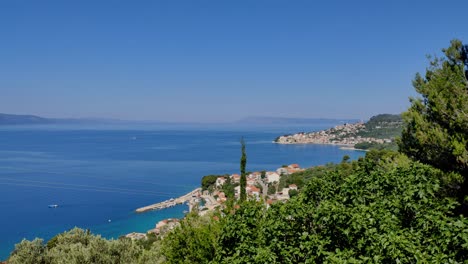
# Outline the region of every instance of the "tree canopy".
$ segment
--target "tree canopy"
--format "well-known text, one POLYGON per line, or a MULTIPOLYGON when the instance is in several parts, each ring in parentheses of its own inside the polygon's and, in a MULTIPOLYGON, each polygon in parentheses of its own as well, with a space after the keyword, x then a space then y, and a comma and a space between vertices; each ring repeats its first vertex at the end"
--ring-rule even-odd
POLYGON ((467 55, 468 47, 458 40, 453 40, 448 48, 443 50, 445 58, 432 58, 424 76, 418 73, 413 82, 413 86, 421 96, 420 98, 411 98, 411 107, 403 114, 405 125, 399 145, 400 151, 412 158, 446 171, 452 171, 460 173, 465 179, 465 184, 460 189, 465 196, 468 191, 468 86, 467 74, 468 60, 467 55))

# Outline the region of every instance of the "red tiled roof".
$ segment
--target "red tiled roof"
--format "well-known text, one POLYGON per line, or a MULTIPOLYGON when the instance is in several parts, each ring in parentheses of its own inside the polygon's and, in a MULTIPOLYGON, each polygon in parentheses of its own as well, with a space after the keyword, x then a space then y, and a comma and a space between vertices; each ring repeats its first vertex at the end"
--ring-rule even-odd
POLYGON ((260 189, 254 186, 252 186, 251 189, 252 192, 260 192, 260 189))

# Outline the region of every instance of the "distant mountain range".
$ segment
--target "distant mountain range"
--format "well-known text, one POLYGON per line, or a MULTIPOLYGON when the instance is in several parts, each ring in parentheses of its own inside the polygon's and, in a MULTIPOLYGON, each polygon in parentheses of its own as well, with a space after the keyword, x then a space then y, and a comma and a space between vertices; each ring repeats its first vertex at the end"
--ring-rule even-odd
POLYGON ((48 119, 40 117, 31 115, 20 115, 4 114, 0 113, 0 124, 2 125, 23 124, 42 124, 47 123, 48 119))
POLYGON ((318 118, 295 118, 273 117, 252 116, 240 120, 235 123, 254 124, 264 124, 262 125, 271 124, 305 124, 326 123, 355 123, 359 121, 359 119, 340 119, 318 118))
MULTIPOLYGON (((32 115, 26 115, 8 114, 0 113, 0 125, 34 125, 57 124, 121 124, 126 123, 149 124, 177 124, 177 122, 145 121, 134 121, 114 119, 98 118, 49 118, 32 115)), ((273 117, 252 116, 233 122, 227 122, 223 124, 234 124, 257 125, 297 125, 306 124, 329 123, 354 123, 360 121, 357 119, 338 119, 316 118, 295 118, 273 117)), ((200 123, 192 122, 195 124, 202 124, 200 123)), ((190 123, 182 123, 185 124, 192 124, 190 123)))
POLYGON ((68 118, 70 119, 64 118, 48 118, 32 115, 24 115, 8 114, 0 113, 0 125, 32 125, 55 124, 83 124, 106 123, 114 123, 123 122, 119 120, 91 118, 76 119, 68 118))

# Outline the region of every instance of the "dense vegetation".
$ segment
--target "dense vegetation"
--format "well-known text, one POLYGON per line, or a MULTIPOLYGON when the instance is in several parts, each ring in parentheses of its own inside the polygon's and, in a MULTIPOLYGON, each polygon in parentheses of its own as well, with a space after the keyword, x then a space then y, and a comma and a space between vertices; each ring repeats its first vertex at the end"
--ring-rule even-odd
POLYGON ((401 134, 403 126, 403 121, 401 115, 382 114, 371 117, 370 120, 365 123, 365 129, 358 132, 356 136, 366 137, 370 137, 380 139, 393 139, 401 134))
POLYGON ((445 171, 455 171, 461 174, 465 179, 465 183, 460 189, 460 197, 468 196, 468 64, 468 47, 458 40, 453 40, 450 47, 443 50, 447 58, 436 58, 432 60, 424 77, 418 74, 413 82, 415 89, 423 98, 413 98, 409 109, 404 115, 405 121, 407 125, 403 131, 400 146, 402 152, 415 159, 432 165, 445 171))
POLYGON ((338 165, 332 163, 328 163, 328 164, 307 169, 305 171, 297 172, 292 174, 286 175, 282 175, 279 182, 278 189, 282 189, 289 186, 291 184, 296 184, 299 189, 302 189, 309 180, 314 177, 319 177, 330 171, 335 170, 338 165))
POLYGON ((362 150, 391 150, 396 151, 398 150, 398 146, 396 142, 385 143, 365 142, 361 142, 363 143, 358 143, 354 145, 354 148, 362 150))
MULTIPOLYGON (((229 205, 225 209, 201 217, 194 213, 187 216, 178 227, 161 238, 138 242, 127 239, 106 240, 79 229, 75 229, 57 236, 46 243, 38 239, 31 241, 24 240, 15 246, 8 263, 36 264, 63 263, 417 263, 465 263, 468 258, 468 221, 463 205, 467 174, 468 120, 463 119, 468 111, 468 88, 465 69, 467 65, 466 48, 458 41, 453 41, 451 47, 446 50, 447 59, 433 63, 425 78, 416 77, 415 88, 423 95, 423 99, 413 99, 412 106, 405 115, 405 126, 400 145, 402 153, 391 151, 369 151, 364 158, 350 162, 346 156, 340 164, 330 164, 287 176, 283 176, 279 185, 295 183, 301 187, 300 191, 286 203, 278 202, 267 207, 264 202, 248 200, 229 205)), ((205 181, 212 182, 212 176, 205 181)))

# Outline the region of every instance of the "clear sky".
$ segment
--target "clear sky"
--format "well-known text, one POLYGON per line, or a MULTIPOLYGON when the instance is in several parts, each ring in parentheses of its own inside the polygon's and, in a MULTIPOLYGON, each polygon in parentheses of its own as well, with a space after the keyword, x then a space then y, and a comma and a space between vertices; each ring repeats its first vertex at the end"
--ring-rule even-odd
POLYGON ((438 54, 454 37, 468 43, 468 1, 352 0, 333 1, 259 0, 237 0, 93 1, 43 1, 1 0, 0 5, 0 113, 34 114, 49 117, 103 117, 142 120, 198 121, 207 122, 230 121, 249 116, 309 117, 340 118, 366 118, 379 113, 399 113, 408 107, 408 97, 416 95, 410 83, 415 73, 424 71, 427 64, 426 54, 438 54))

